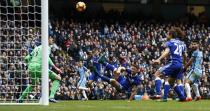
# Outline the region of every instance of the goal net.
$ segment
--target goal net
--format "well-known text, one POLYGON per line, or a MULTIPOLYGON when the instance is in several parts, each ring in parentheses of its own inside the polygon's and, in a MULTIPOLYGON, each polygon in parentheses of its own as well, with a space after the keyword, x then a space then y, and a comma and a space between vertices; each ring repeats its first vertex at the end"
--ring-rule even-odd
MULTIPOLYGON (((43 44, 43 38, 42 37, 47 37, 47 32, 44 36, 42 27, 43 23, 40 21, 43 21, 42 13, 43 11, 41 4, 41 0, 1 0, 0 5, 0 105, 3 104, 48 104, 48 97, 42 97, 47 95, 42 93, 43 82, 48 83, 48 77, 42 79, 40 78, 36 78, 30 77, 26 60, 25 59, 26 56, 31 53, 34 48, 42 44, 43 44), (37 83, 36 81, 35 84, 32 84, 33 79, 37 79, 37 83), (31 85, 31 89, 27 87, 31 85)), ((45 88, 48 93, 48 85, 49 84, 45 84, 45 88)), ((48 44, 47 39, 48 38, 44 38, 46 44, 48 44)), ((48 28, 45 28, 46 33, 48 28)), ((48 1, 42 0, 46 3, 48 1)), ((47 62, 42 62, 45 63, 47 62)))

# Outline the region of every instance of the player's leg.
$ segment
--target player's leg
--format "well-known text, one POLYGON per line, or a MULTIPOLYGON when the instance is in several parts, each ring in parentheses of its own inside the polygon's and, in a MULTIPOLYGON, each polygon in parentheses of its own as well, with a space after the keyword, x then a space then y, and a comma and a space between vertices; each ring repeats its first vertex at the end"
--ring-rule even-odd
POLYGON ((25 97, 31 92, 32 92, 34 85, 35 87, 38 82, 41 75, 40 69, 36 67, 38 66, 34 65, 30 65, 29 68, 29 75, 32 82, 32 85, 29 84, 18 99, 17 103, 18 102, 22 102, 25 97))
POLYGON ((180 100, 181 101, 185 101, 186 99, 183 86, 181 82, 181 80, 177 80, 177 84, 175 84, 174 89, 174 90, 177 94, 180 100))
POLYGON ((160 76, 161 76, 161 72, 159 70, 155 72, 155 85, 156 97, 155 98, 157 99, 161 98, 161 90, 162 82, 160 76))
POLYGON ((195 99, 196 101, 201 99, 201 98, 198 86, 199 86, 199 82, 198 84, 200 77, 201 79, 201 72, 195 70, 195 71, 192 72, 192 76, 193 75, 191 79, 192 79, 192 84, 193 82, 192 88, 196 96, 195 99))
POLYGON ((80 91, 85 99, 83 100, 88 100, 86 93, 86 91, 89 91, 89 88, 86 87, 86 83, 87 83, 86 79, 83 79, 79 81, 78 84, 78 89, 80 89, 80 91))
POLYGON ((187 100, 192 100, 191 91, 191 89, 190 84, 194 81, 195 81, 194 75, 193 74, 193 70, 191 70, 187 75, 185 81, 185 89, 187 96, 187 100))
POLYGON ((164 93, 163 98, 162 98, 164 102, 166 102, 168 97, 168 95, 170 88, 169 80, 172 81, 172 78, 165 77, 164 84, 164 93))
POLYGON ((128 102, 132 101, 134 97, 137 93, 137 86, 133 86, 131 90, 131 94, 129 98, 129 101, 128 102))
POLYGON ((200 93, 199 92, 198 83, 194 83, 192 86, 193 90, 194 91, 196 96, 195 99, 197 101, 201 99, 200 93))
POLYGON ((50 97, 49 95, 50 102, 57 102, 54 98, 55 94, 59 87, 61 79, 61 77, 55 73, 53 71, 49 70, 49 78, 51 79, 53 83, 50 90, 50 97))

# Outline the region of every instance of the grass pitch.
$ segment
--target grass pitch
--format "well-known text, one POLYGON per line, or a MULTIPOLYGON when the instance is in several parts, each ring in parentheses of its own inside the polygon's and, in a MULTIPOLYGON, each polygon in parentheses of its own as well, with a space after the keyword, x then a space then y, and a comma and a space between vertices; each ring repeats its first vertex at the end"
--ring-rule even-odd
POLYGON ((194 102, 196 101, 188 102, 180 102, 174 101, 162 102, 158 102, 150 100, 146 101, 133 101, 129 103, 125 100, 106 100, 102 101, 98 100, 91 100, 87 101, 62 101, 58 103, 52 103, 48 106, 19 106, 15 105, 11 106, 0 106, 0 111, 210 111, 210 100, 205 100, 194 102))

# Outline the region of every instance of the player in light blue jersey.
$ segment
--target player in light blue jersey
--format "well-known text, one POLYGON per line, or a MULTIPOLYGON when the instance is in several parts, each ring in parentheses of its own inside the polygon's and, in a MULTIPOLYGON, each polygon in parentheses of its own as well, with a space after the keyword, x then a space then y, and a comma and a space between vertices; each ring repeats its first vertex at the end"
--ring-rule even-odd
POLYGON ((202 75, 202 66, 203 58, 203 54, 199 49, 199 45, 198 41, 193 41, 191 45, 191 48, 193 51, 192 55, 190 59, 187 64, 186 64, 184 68, 185 70, 190 66, 191 66, 190 70, 187 74, 185 81, 185 89, 187 96, 187 98, 192 100, 190 89, 190 84, 192 84, 193 90, 196 95, 195 100, 200 100, 201 98, 198 87, 198 82, 202 75))
POLYGON ((83 65, 83 61, 79 61, 78 66, 77 64, 78 68, 77 66, 77 72, 80 76, 80 79, 77 85, 78 86, 78 90, 79 88, 84 98, 84 100, 88 100, 86 93, 86 91, 90 90, 86 87, 88 73, 90 73, 90 71, 83 65))
POLYGON ((161 75, 164 75, 165 78, 164 89, 163 101, 167 101, 167 97, 171 86, 170 85, 173 85, 176 80, 178 84, 179 85, 175 85, 174 88, 175 92, 178 94, 180 101, 185 101, 186 99, 186 97, 184 95, 184 89, 182 84, 181 83, 181 77, 180 73, 182 69, 183 65, 183 56, 185 56, 186 46, 184 42, 180 40, 184 35, 180 28, 175 28, 177 27, 173 28, 172 28, 169 33, 168 40, 165 44, 165 48, 166 47, 162 54, 158 59, 154 60, 153 59, 153 64, 160 64, 162 59, 163 59, 169 56, 170 57, 169 60, 168 64, 160 68, 155 73, 155 77, 156 95, 152 98, 156 99, 160 99, 162 97, 161 90, 162 82, 160 78, 161 75), (170 84, 169 83, 170 81, 170 84))

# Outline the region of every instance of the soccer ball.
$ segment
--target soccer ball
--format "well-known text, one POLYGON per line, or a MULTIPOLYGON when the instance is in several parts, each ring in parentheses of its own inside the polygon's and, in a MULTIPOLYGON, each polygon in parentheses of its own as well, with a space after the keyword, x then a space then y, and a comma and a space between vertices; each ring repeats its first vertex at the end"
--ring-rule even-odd
POLYGON ((76 7, 77 11, 81 12, 85 10, 86 8, 86 4, 83 2, 78 2, 76 5, 76 7))

